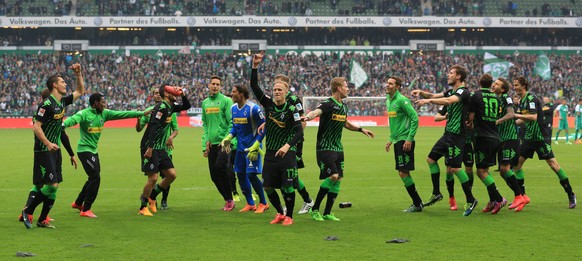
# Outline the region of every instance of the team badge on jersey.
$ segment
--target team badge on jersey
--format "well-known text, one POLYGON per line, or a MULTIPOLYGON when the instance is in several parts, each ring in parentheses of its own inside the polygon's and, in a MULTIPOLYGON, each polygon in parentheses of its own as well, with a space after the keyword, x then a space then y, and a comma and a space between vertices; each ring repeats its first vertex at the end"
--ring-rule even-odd
POLYGON ((42 117, 43 115, 44 117, 45 109, 44 108, 40 108, 37 114, 37 115, 42 117))
POLYGON ((299 103, 297 104, 296 105, 297 110, 300 110, 298 111, 302 110, 302 105, 299 103))

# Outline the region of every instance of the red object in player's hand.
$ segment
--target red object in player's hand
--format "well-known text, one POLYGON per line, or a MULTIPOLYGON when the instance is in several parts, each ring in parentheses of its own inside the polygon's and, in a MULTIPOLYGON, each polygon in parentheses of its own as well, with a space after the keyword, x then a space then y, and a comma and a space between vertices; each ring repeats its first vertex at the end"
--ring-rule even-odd
POLYGON ((183 92, 182 88, 173 86, 166 85, 164 88, 165 92, 171 94, 175 96, 180 96, 184 93, 183 92))

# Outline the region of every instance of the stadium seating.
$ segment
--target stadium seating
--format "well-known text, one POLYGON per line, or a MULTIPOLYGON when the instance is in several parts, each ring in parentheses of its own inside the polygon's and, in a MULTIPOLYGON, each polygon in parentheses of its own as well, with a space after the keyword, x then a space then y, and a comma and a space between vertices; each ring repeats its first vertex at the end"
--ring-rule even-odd
MULTIPOLYGON (((133 109, 143 109, 144 104, 150 104, 149 88, 164 83, 185 87, 193 107, 199 106, 206 92, 207 81, 213 73, 224 78, 224 92, 228 93, 235 83, 248 82, 249 63, 241 57, 227 54, 202 54, 180 55, 166 52, 162 58, 155 55, 133 53, 130 58, 117 54, 100 54, 96 53, 75 58, 84 60, 84 77, 87 88, 87 94, 98 92, 104 93, 109 103, 107 107, 118 110, 133 109), (117 63, 119 57, 123 58, 117 63)), ((329 96, 329 91, 327 87, 332 77, 349 75, 349 62, 353 59, 359 62, 368 74, 369 79, 361 88, 350 90, 350 96, 358 97, 385 96, 384 84, 389 75, 397 75, 405 78, 405 86, 402 91, 405 95, 409 95, 411 90, 408 86, 413 79, 418 78, 414 89, 419 88, 433 92, 442 92, 446 87, 446 80, 444 76, 448 66, 456 63, 464 65, 468 68, 470 73, 467 79, 468 86, 472 89, 476 88, 478 78, 482 73, 483 55, 464 54, 438 56, 413 53, 397 54, 392 55, 364 56, 347 54, 343 59, 330 55, 316 56, 268 55, 262 67, 266 70, 261 77, 261 82, 264 89, 272 85, 275 74, 285 74, 291 76, 292 80, 291 84, 292 90, 300 96, 329 96)), ((69 81, 68 86, 74 86, 71 76, 67 70, 66 56, 54 61, 52 55, 41 55, 33 54, 23 55, 5 54, 0 56, 4 65, 0 69, 0 116, 29 116, 33 114, 48 74, 61 73, 69 81), (57 69, 46 70, 50 66, 57 69)), ((537 55, 523 53, 518 56, 512 55, 498 55, 516 65, 511 68, 510 76, 525 75, 531 82, 531 91, 539 96, 554 97, 558 92, 574 104, 582 94, 582 75, 577 71, 582 55, 547 54, 553 67, 553 77, 549 80, 543 80, 532 73, 537 55)), ((353 108, 352 115, 366 115, 384 112, 383 104, 367 104, 363 102, 361 106, 353 108)), ((66 112, 69 114, 86 107, 88 95, 66 112)), ((421 114, 432 114, 437 110, 437 106, 425 106, 417 109, 421 114)))

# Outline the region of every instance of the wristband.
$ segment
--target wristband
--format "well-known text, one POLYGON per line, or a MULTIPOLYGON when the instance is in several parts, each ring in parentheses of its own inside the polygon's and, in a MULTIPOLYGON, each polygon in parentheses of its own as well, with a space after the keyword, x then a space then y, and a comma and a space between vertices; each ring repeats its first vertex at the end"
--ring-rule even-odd
POLYGON ((360 126, 358 129, 359 132, 362 132, 362 128, 360 126))

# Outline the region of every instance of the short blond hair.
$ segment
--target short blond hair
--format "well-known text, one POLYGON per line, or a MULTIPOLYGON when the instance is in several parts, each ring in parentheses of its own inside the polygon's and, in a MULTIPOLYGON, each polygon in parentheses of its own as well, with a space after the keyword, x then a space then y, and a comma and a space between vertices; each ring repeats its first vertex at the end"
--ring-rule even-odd
POLYGON ((333 94, 339 90, 339 88, 343 86, 344 82, 347 82, 347 79, 344 77, 334 77, 330 82, 330 86, 333 94))
POLYGON ((276 75, 274 79, 276 83, 278 81, 282 81, 284 82, 288 84, 286 85, 289 85, 291 80, 290 79, 288 76, 279 74, 280 75, 276 75))

